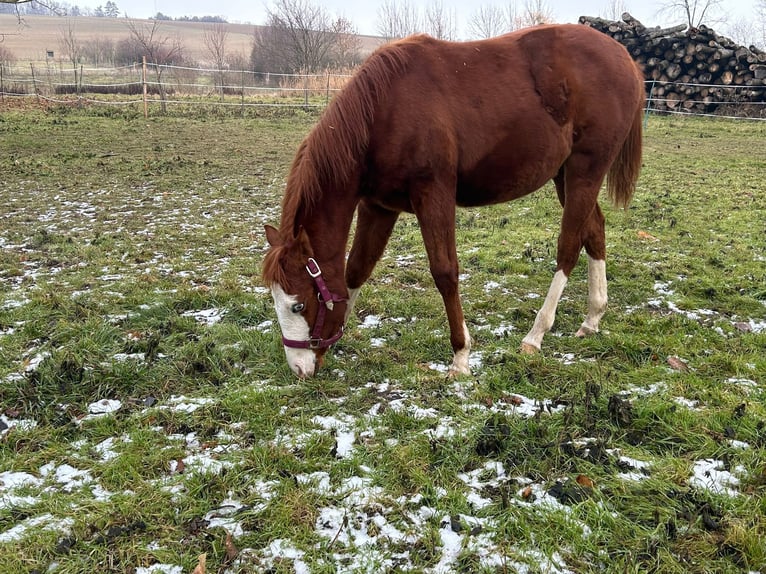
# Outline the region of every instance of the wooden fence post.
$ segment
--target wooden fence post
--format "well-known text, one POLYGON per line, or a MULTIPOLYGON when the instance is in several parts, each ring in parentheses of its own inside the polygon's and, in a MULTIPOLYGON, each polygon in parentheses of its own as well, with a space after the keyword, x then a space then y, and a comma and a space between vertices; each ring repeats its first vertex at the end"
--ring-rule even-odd
POLYGON ((244 118, 245 112, 245 71, 241 69, 241 114, 244 118))
POLYGON ((147 72, 147 67, 146 56, 143 56, 142 67, 142 76, 143 94, 143 98, 144 116, 146 120, 148 117, 148 101, 147 72))
POLYGON ((40 103, 40 96, 37 87, 34 66, 32 63, 30 63, 31 73, 32 74, 33 88, 35 94, 37 98, 38 104, 40 103))

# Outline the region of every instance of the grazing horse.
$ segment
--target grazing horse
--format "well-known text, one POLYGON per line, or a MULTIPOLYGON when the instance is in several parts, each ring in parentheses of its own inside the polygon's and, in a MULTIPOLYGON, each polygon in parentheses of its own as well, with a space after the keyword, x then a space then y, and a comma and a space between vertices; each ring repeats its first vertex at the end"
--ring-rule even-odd
POLYGON ((451 370, 457 374, 470 373, 468 358, 471 341, 459 299, 455 224, 456 206, 482 206, 512 200, 533 192, 552 179, 563 210, 557 253, 557 268, 544 303, 522 345, 522 352, 539 351, 544 334, 551 328, 560 297, 583 246, 588 256, 588 308, 578 336, 596 332, 607 304, 604 217, 596 199, 605 177, 609 197, 618 207, 629 204, 641 165, 642 115, 645 99, 642 75, 624 48, 608 36, 582 25, 551 25, 531 28, 488 40, 453 43, 418 35, 382 47, 372 54, 332 102, 298 148, 287 180, 279 228, 265 226, 270 248, 263 262, 263 279, 272 292, 289 366, 300 377, 313 375, 328 348, 339 339, 360 289, 381 257, 400 212, 414 213, 420 225, 431 272, 446 309, 454 355, 451 370), (358 217, 352 246, 346 259, 348 239, 355 211, 358 217))

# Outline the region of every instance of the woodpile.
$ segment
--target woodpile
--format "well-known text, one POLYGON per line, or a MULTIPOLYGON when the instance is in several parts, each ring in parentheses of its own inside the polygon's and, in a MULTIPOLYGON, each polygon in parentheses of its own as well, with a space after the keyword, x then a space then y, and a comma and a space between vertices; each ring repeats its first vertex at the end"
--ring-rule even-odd
POLYGON ((620 21, 612 21, 600 18, 583 16, 578 21, 608 35, 623 44, 644 72, 651 109, 670 112, 714 113, 732 105, 751 115, 766 117, 766 53, 754 46, 743 47, 703 25, 698 28, 687 28, 686 24, 667 28, 647 28, 626 12, 620 21))

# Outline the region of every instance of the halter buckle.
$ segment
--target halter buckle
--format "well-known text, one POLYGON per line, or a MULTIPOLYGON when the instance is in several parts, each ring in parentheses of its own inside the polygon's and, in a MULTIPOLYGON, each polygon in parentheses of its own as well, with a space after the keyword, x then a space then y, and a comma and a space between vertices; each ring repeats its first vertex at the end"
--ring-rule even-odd
POLYGON ((311 277, 315 279, 322 275, 322 271, 315 259, 311 258, 308 258, 308 262, 305 267, 308 273, 311 277))

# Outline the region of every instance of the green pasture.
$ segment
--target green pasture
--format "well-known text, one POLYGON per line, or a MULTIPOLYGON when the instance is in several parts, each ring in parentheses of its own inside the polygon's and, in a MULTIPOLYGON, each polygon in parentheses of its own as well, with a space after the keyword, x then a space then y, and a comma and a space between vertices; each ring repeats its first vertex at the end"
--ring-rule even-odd
POLYGON ((139 110, 0 110, 0 573, 74 573, 189 574, 205 562, 205 572, 428 572, 542 572, 760 572, 766 567, 766 122, 652 116, 647 122, 643 173, 631 208, 619 212, 602 201, 607 220, 609 307, 597 336, 573 338, 586 310, 586 264, 581 260, 566 288, 554 327, 536 357, 517 353, 551 282, 560 212, 552 187, 510 204, 458 212, 463 304, 474 343, 473 377, 452 380, 444 372, 451 359, 446 316, 430 277, 416 219, 404 215, 346 330, 316 378, 298 381, 287 366, 269 293, 258 279, 266 246, 262 225, 278 223, 281 193, 294 150, 316 120, 314 113, 253 110, 143 118, 139 110))

